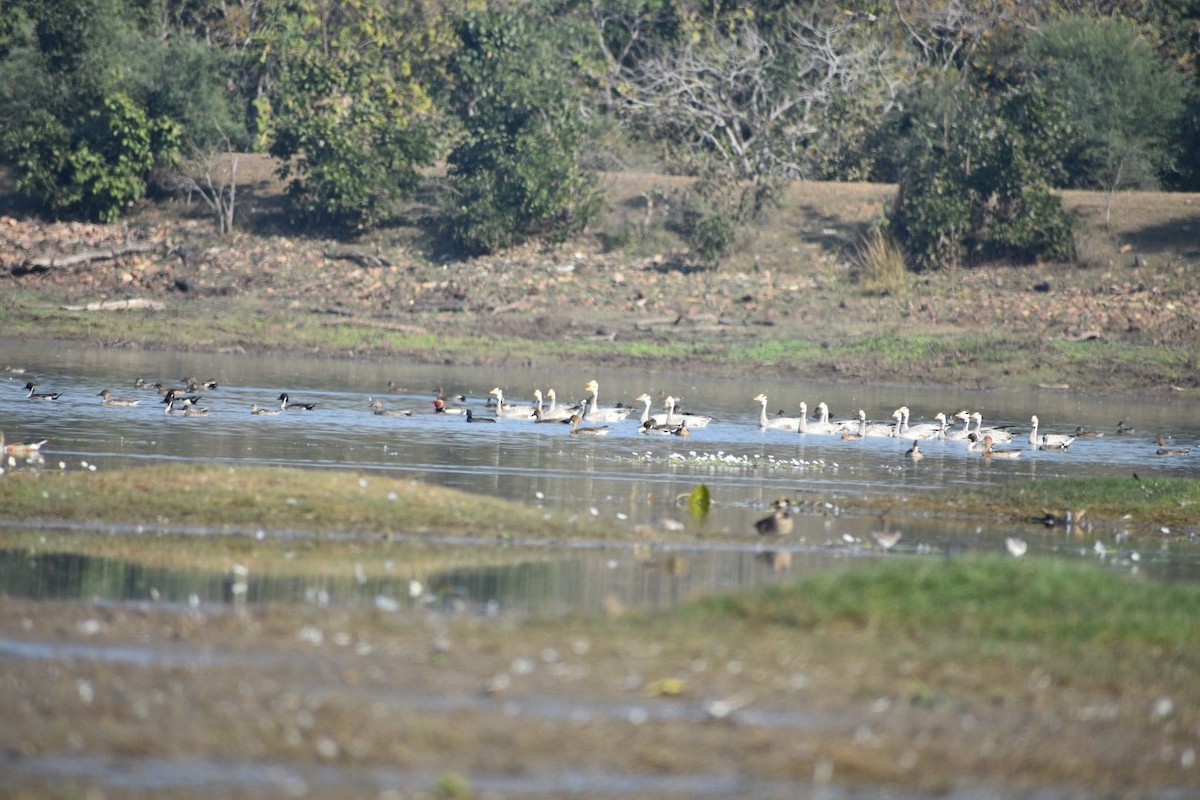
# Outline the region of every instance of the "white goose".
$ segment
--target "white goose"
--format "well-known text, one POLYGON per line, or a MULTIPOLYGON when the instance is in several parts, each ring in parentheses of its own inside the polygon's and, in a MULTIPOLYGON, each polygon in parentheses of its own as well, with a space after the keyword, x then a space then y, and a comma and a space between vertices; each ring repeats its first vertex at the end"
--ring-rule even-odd
POLYGON ((765 394, 759 394, 753 399, 761 404, 760 417, 759 416, 760 427, 765 430, 767 429, 799 431, 800 419, 796 417, 768 417, 766 409, 769 400, 765 394))
POLYGON ((861 409, 858 412, 858 426, 857 435, 865 437, 895 437, 899 427, 898 421, 894 424, 871 422, 867 421, 865 410, 861 409))
POLYGON ((1031 418, 1031 431, 1029 437, 1029 443, 1038 449, 1053 449, 1066 450, 1077 437, 1068 435, 1056 434, 1043 434, 1039 437, 1039 418, 1034 414, 1031 418))
POLYGON ((539 421, 546 422, 554 421, 561 422, 567 422, 576 411, 566 407, 557 407, 555 389, 549 389, 546 396, 549 397, 549 406, 544 406, 544 399, 541 389, 534 390, 535 407, 539 413, 537 417, 539 421))
MULTIPOLYGON (((799 432, 803 434, 826 435, 831 435, 836 432, 833 424, 828 422, 827 418, 828 408, 824 407, 823 412, 823 418, 820 411, 816 420, 808 420, 808 410, 807 403, 802 401, 800 404, 801 417, 800 418, 799 432)), ((824 406, 823 402, 820 406, 824 406)))
POLYGON ((647 428, 647 422, 652 427, 662 427, 667 425, 669 416, 668 413, 651 413, 651 406, 653 402, 653 398, 648 394, 644 393, 635 399, 638 402, 644 403, 644 408, 640 418, 640 422, 643 429, 647 428))
POLYGON ((975 425, 974 432, 978 437, 991 436, 994 442, 998 444, 1003 444, 1012 442, 1014 437, 1010 430, 993 426, 989 426, 985 428, 982 425, 982 416, 980 412, 976 411, 970 415, 970 419, 975 425))
POLYGON ((902 415, 901 433, 905 438, 920 439, 927 439, 942 438, 946 425, 946 415, 940 411, 934 418, 935 422, 910 424, 910 409, 906 406, 902 406, 899 410, 902 415))
POLYGON ((626 407, 601 407, 598 402, 598 381, 590 380, 585 387, 585 391, 590 392, 590 399, 586 402, 582 416, 585 421, 610 422, 620 422, 625 420, 633 409, 626 407))
POLYGON ((689 429, 696 428, 704 428, 711 422, 711 418, 706 416, 679 412, 676 411, 679 398, 672 396, 668 396, 665 400, 667 411, 667 424, 673 427, 681 425, 685 423, 689 429))
POLYGON ((534 416, 535 406, 531 404, 513 404, 505 401, 503 392, 501 388, 497 387, 491 390, 488 394, 496 396, 496 407, 495 412, 497 417, 512 419, 528 419, 534 416))
POLYGON ((971 431, 971 418, 969 412, 964 410, 954 413, 953 418, 962 422, 963 426, 961 430, 947 427, 945 432, 943 438, 948 439, 967 439, 971 431))

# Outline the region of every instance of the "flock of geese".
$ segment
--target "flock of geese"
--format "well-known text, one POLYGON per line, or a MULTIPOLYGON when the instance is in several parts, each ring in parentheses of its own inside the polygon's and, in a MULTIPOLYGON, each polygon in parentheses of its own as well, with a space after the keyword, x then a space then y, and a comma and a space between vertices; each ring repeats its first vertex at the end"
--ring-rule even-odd
MULTIPOLYGON (((448 399, 441 391, 429 406, 434 414, 460 415, 469 423, 495 423, 498 419, 567 424, 574 436, 603 436, 617 424, 636 419, 639 433, 684 436, 711 423, 713 418, 680 410, 680 398, 668 394, 662 398, 663 412, 653 411, 654 399, 647 393, 635 398, 642 410, 626 405, 604 406, 599 399, 599 381, 589 380, 584 387, 586 395, 578 404, 558 404, 555 389, 533 391, 533 402, 511 402, 500 387, 492 388, 483 415, 467 406, 464 394, 448 399)), ((912 423, 908 406, 901 406, 892 413, 890 422, 870 421, 861 408, 853 418, 831 419, 828 404, 820 401, 811 417, 806 401, 799 404, 799 416, 768 415, 768 397, 762 393, 753 398, 759 405, 758 424, 763 431, 780 430, 815 436, 833 436, 848 441, 881 436, 912 441, 904 456, 915 462, 923 458, 922 440, 958 440, 987 459, 1019 459, 1022 448, 1002 447, 1019 439, 1010 426, 984 426, 981 412, 959 411, 950 416, 940 411, 927 422, 912 423)), ((204 417, 210 412, 199 404, 203 393, 219 388, 216 380, 182 379, 178 388, 138 379, 134 388, 155 391, 166 415, 204 417)), ((1027 440, 1030 449, 1065 451, 1079 438, 1104 436, 1102 432, 1077 428, 1072 434, 1042 432, 1037 415, 1032 415, 1027 440)), ((315 409, 318 403, 295 401, 284 391, 270 404, 251 404, 250 413, 257 416, 271 416, 315 409)), ((143 400, 117 397, 107 387, 98 394, 104 407, 134 407, 143 400)), ((386 408, 381 400, 370 396, 368 406, 374 414, 384 416, 413 416, 413 409, 386 408)), ((56 401, 64 395, 62 391, 42 392, 31 380, 25 386, 27 400, 56 401)), ((5 444, 5 456, 35 453, 41 443, 5 444)), ((1162 435, 1157 438, 1157 455, 1188 455, 1190 449, 1168 446, 1162 435)), ((1135 432, 1122 421, 1116 428, 1119 435, 1135 432)), ((393 382, 388 384, 388 392, 404 391, 393 382)))

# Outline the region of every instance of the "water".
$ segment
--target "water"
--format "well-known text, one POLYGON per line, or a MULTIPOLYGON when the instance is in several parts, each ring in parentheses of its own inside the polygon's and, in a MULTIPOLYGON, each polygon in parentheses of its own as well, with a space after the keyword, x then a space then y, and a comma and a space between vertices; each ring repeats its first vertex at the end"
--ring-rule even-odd
MULTIPOLYGON (((644 558, 626 545, 575 542, 547 548, 536 557, 541 566, 493 567, 438 577, 472 607, 498 603, 527 612, 597 611, 612 594, 633 606, 661 607, 707 591, 745 588, 822 565, 829 559, 872 552, 872 533, 893 522, 841 511, 839 500, 864 493, 901 503, 904 497, 1059 475, 1192 475, 1200 465, 1200 420, 1195 399, 1183 394, 1158 399, 1076 396, 1061 392, 989 392, 889 386, 829 386, 637 373, 600 374, 553 370, 394 365, 344 360, 148 353, 9 343, 0 353, 0 367, 27 370, 1 373, 0 426, 12 442, 48 440, 43 450, 49 468, 112 468, 183 461, 335 468, 427 481, 575 515, 593 515, 638 533, 672 525, 693 534, 694 544, 673 546, 694 568, 661 594, 645 591, 632 575, 645 573, 644 558), (486 415, 489 390, 500 386, 513 402, 529 402, 534 389, 556 388, 560 402, 578 402, 590 378, 599 379, 601 405, 630 404, 640 394, 680 396, 685 410, 715 418, 688 438, 640 435, 635 413, 600 438, 570 436, 568 426, 507 419, 488 425, 468 425, 461 416, 433 414, 430 403, 439 391, 468 396, 465 404, 486 415), (770 410, 796 414, 800 401, 829 403, 834 418, 853 417, 861 407, 872 420, 886 421, 901 403, 912 408, 913 422, 928 421, 937 411, 980 410, 987 425, 1013 426, 1020 459, 984 461, 958 441, 924 441, 925 460, 915 466, 901 457, 910 440, 868 437, 860 441, 759 429, 756 393, 766 392, 770 410), (186 376, 219 381, 202 399, 208 417, 167 416, 156 392, 133 387, 137 377, 175 387, 186 376), (813 510, 797 517, 794 534, 776 544, 753 534, 753 524, 778 497, 802 500, 813 510), (1106 433, 1102 438, 1079 438, 1067 452, 1034 451, 1023 441, 1035 412, 1043 431, 1069 433, 1079 426, 1106 433), (703 521, 694 520, 681 500, 700 482, 709 487, 714 507, 703 521), (274 408, 283 390, 295 401, 317 403, 313 411, 254 417, 251 404, 274 408), (1161 434, 1194 453, 1170 458, 1155 455, 1154 437, 1161 434), (57 402, 26 401, 24 384, 32 379, 41 391, 64 391, 57 402), (135 408, 101 407, 99 392, 142 400, 135 408), (390 408, 411 409, 411 417, 377 416, 368 409, 372 396, 390 408), (781 548, 793 560, 787 570, 769 564, 768 548, 781 548), (579 584, 592 588, 572 596, 561 588, 579 584), (1118 436, 1115 425, 1123 421, 1137 432, 1118 436), (522 569, 522 581, 495 578, 522 569), (405 390, 388 392, 390 380, 405 390)), ((1000 549, 1014 526, 982 520, 909 519, 903 519, 902 553, 938 553, 961 548, 1000 549)), ((1200 578, 1200 557, 1187 542, 1129 543, 1110 531, 1103 545, 1106 558, 1153 574, 1182 579, 1200 578)), ((104 595, 138 599, 139 585, 154 583, 160 599, 218 601, 223 575, 106 581, 104 595), (163 589, 202 580, 204 588, 163 589)), ((1020 530, 1035 553, 1092 557, 1096 536, 1031 528, 1020 530)), ((334 602, 363 602, 391 587, 353 587, 326 591, 334 602)), ((251 598, 297 600, 312 586, 253 587, 251 598)))

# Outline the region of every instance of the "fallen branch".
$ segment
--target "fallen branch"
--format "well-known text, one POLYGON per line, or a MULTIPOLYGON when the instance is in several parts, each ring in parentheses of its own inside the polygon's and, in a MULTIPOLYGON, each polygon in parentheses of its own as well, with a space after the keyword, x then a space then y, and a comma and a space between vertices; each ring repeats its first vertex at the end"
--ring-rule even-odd
POLYGON ((131 254, 153 252, 159 248, 159 244, 148 242, 129 243, 119 247, 90 250, 68 255, 45 255, 34 258, 12 270, 14 275, 21 275, 36 271, 44 271, 54 268, 70 267, 94 261, 119 258, 131 254))
POLYGON ((124 300, 102 301, 94 302, 83 305, 70 305, 62 306, 63 310, 74 311, 103 311, 126 310, 151 310, 158 311, 165 310, 165 304, 161 302, 142 298, 133 298, 124 300))
POLYGON ((362 267, 390 267, 391 263, 387 259, 377 256, 370 255, 357 250, 339 250, 337 251, 327 251, 323 253, 324 258, 332 260, 350 260, 362 267))

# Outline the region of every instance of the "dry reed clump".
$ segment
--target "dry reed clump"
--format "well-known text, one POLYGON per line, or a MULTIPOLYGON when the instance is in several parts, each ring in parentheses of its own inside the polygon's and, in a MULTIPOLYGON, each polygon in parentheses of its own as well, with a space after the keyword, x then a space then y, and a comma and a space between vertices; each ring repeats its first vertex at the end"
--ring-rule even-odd
POLYGON ((869 233, 865 235, 856 248, 854 260, 854 274, 858 283, 869 293, 884 295, 902 295, 907 293, 909 286, 909 275, 903 252, 898 243, 879 226, 874 226, 869 233))

